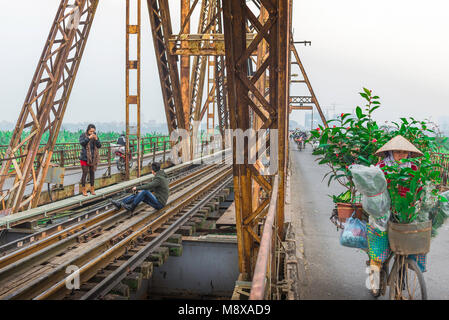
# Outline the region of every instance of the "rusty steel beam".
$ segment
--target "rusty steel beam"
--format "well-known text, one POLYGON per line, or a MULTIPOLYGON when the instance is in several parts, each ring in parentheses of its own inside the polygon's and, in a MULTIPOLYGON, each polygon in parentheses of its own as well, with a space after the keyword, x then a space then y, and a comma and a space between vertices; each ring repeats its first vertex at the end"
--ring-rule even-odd
MULTIPOLYGON (((329 127, 328 126, 326 119, 323 113, 318 100, 315 94, 312 86, 302 63, 295 45, 291 38, 290 45, 290 49, 294 56, 296 62, 292 62, 291 64, 298 65, 304 80, 290 80, 291 83, 305 83, 311 95, 310 100, 306 103, 311 103, 315 105, 316 108, 325 127, 329 127)), ((292 102, 300 102, 298 97, 291 97, 292 102)))
POLYGON ((161 85, 168 128, 170 133, 174 130, 179 128, 186 129, 186 124, 180 86, 180 81, 176 56, 169 54, 168 47, 168 40, 172 33, 172 29, 168 1, 166 0, 147 0, 150 20, 155 52, 161 85))
MULTIPOLYGON (((225 42, 224 35, 219 33, 199 33, 201 34, 196 34, 174 35, 169 38, 169 49, 171 54, 183 56, 212 56, 225 55, 225 42)), ((252 33, 247 33, 247 40, 248 44, 254 39, 255 35, 252 33)))
POLYGON ((1 200, 8 198, 6 205, 11 212, 17 212, 21 210, 37 206, 43 183, 46 176, 58 134, 85 47, 99 0, 61 0, 53 23, 19 117, 9 146, 5 156, 8 160, 4 161, 0 173, 0 189, 2 189, 12 163, 14 169, 15 181, 11 189, 1 194, 1 200), (25 188, 30 181, 34 187, 32 193, 24 200, 25 188), (43 148, 39 148, 42 136, 45 132, 49 132, 49 138, 47 143, 43 148), (22 135, 25 129, 30 129, 28 136, 22 140, 22 135), (19 162, 13 159, 20 155, 22 157, 19 162))
MULTIPOLYGON (((222 136, 222 147, 225 148, 225 130, 229 128, 229 118, 227 100, 226 83, 225 79, 226 75, 225 64, 225 56, 215 56, 215 79, 216 99, 218 124, 221 136, 222 136)), ((215 24, 215 31, 220 34, 223 33, 222 10, 222 5, 221 0, 216 0, 216 4, 217 12, 215 24)))
POLYGON ((140 177, 141 173, 141 125, 140 121, 141 93, 141 0, 126 0, 126 73, 125 87, 126 97, 125 103, 126 107, 126 140, 125 175, 126 180, 129 180, 130 176, 129 159, 130 152, 129 139, 130 134, 137 136, 137 177, 140 177), (137 126, 135 132, 130 133, 130 114, 136 115, 137 126), (130 43, 131 39, 135 39, 137 44, 134 48, 136 57, 135 60, 130 60, 130 43), (130 23, 132 14, 131 9, 131 4, 135 5, 136 13, 135 17, 136 21, 134 25, 130 23), (134 90, 131 90, 130 76, 133 71, 136 75, 134 86, 134 90), (135 108, 133 113, 130 108, 135 108), (136 92, 133 95, 130 91, 136 92))
MULTIPOLYGON (((251 119, 251 109, 260 119, 260 129, 278 129, 278 153, 270 152, 270 160, 278 163, 279 186, 278 199, 278 209, 276 215, 278 234, 282 231, 285 194, 286 156, 285 148, 287 135, 288 93, 288 74, 290 29, 288 0, 263 0, 259 12, 254 12, 248 7, 246 2, 228 1, 223 1, 224 31, 225 41, 230 124, 230 128, 246 130, 253 127, 254 123, 251 119), (255 54, 265 40, 267 44, 267 54, 252 75, 248 75, 248 60, 255 54), (264 73, 268 73, 269 79, 268 93, 263 91, 263 86, 258 88, 256 84, 264 73), (265 21, 260 21, 257 17, 262 9, 267 10, 268 16, 265 21), (248 30, 253 30, 255 37, 248 45, 246 35, 248 30)), ((252 275, 254 268, 257 250, 260 243, 260 237, 257 233, 257 224, 264 218, 268 211, 269 199, 262 201, 256 206, 252 199, 254 192, 253 188, 256 184, 263 188, 266 194, 271 194, 273 177, 262 176, 259 171, 260 162, 256 165, 249 163, 248 150, 248 145, 246 140, 244 150, 236 150, 236 144, 233 148, 233 155, 234 163, 233 168, 235 195, 236 218, 239 258, 239 268, 241 273, 252 275), (237 152, 244 152, 244 164, 236 164, 236 158, 237 152)), ((270 145, 269 150, 274 146, 270 145)))
POLYGON ((313 106, 290 106, 290 110, 313 110, 313 106))
MULTIPOLYGON (((184 114, 184 118, 186 122, 185 128, 190 128, 189 124, 190 114, 189 98, 190 98, 189 82, 190 78, 190 56, 181 56, 180 61, 180 75, 181 93, 182 105, 184 114)), ((190 14, 189 16, 190 8, 190 0, 181 0, 181 15, 180 20, 182 24, 183 30, 180 30, 184 33, 190 33, 190 14)), ((186 43, 181 43, 182 47, 186 45, 186 43)))
MULTIPOLYGON (((190 103, 190 121, 201 121, 202 117, 201 118, 202 102, 207 64, 207 58, 204 56, 194 56, 191 80, 190 103)), ((201 8, 200 16, 200 20, 198 26, 198 32, 204 33, 209 31, 211 26, 211 21, 214 10, 214 0, 203 0, 201 8)))

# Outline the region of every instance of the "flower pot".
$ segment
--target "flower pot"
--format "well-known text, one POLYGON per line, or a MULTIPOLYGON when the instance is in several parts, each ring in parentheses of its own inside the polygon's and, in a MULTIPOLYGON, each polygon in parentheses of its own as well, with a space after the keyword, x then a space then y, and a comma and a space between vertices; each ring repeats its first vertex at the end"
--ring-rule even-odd
POLYGON ((425 222, 405 224, 394 223, 390 221, 388 227, 388 234, 390 246, 393 252, 400 255, 423 254, 430 252, 430 244, 432 224, 430 220, 425 222))
POLYGON ((361 203, 336 203, 339 221, 343 224, 345 222, 347 218, 351 217, 355 209, 356 212, 355 217, 361 220, 366 221, 368 221, 367 220, 363 212, 362 206, 361 203))

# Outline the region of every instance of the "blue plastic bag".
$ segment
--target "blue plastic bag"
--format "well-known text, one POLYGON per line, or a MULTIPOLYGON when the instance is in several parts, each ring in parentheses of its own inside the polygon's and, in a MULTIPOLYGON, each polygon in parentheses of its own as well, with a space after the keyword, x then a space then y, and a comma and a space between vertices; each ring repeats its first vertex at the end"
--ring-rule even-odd
POLYGON ((367 230, 366 223, 354 217, 354 212, 352 216, 346 220, 343 230, 340 237, 340 243, 341 245, 353 248, 368 249, 367 234, 367 230))

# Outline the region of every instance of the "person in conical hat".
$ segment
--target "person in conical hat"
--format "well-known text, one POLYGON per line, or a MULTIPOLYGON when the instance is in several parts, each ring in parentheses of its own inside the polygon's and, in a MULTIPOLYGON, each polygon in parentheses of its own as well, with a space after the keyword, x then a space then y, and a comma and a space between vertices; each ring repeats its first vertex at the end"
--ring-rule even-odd
POLYGON ((410 157, 418 157, 424 154, 419 150, 410 142, 407 139, 400 135, 393 137, 390 141, 389 140, 386 144, 376 151, 375 155, 381 156, 386 160, 391 160, 398 161, 410 157))
MULTIPOLYGON (((384 158, 377 164, 386 174, 386 169, 382 169, 385 166, 390 166, 398 162, 403 159, 412 158, 423 156, 423 153, 404 137, 400 135, 393 138, 383 146, 377 150, 375 154, 384 158)), ((422 272, 428 271, 426 267, 427 263, 426 254, 417 254, 415 255, 409 255, 410 258, 416 261, 422 272)), ((401 162, 398 166, 404 167, 408 167, 415 171, 419 169, 413 162, 401 162)), ((402 186, 398 186, 398 192, 401 197, 405 197, 410 188, 402 186)), ((386 183, 390 184, 390 180, 388 178, 386 183)), ((418 189, 421 190, 422 186, 418 189)))
MULTIPOLYGON (((404 137, 400 135, 393 138, 375 152, 375 154, 383 158, 377 165, 379 167, 385 172, 383 173, 389 173, 383 168, 386 166, 391 166, 403 159, 406 159, 411 157, 415 158, 423 155, 423 153, 404 137)), ((417 166, 411 162, 401 162, 398 166, 404 167, 408 167, 415 171, 418 170, 417 166)), ((399 186, 398 188, 399 194, 404 198, 409 189, 405 187, 399 186)), ((389 182, 387 178, 388 184, 389 182)))

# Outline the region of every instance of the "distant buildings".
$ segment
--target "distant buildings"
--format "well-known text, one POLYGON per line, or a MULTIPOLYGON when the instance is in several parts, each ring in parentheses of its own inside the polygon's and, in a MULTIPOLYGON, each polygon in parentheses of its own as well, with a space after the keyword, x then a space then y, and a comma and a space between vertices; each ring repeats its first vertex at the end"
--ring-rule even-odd
MULTIPOLYGON (((312 119, 312 111, 306 111, 304 125, 307 131, 308 130, 314 129, 318 127, 318 125, 322 125, 323 127, 323 123, 319 114, 317 110, 315 108, 313 111, 313 122, 312 119)), ((328 112, 330 111, 326 109, 322 111, 325 117, 327 121, 328 120, 336 118, 336 116, 334 112, 328 112)))

